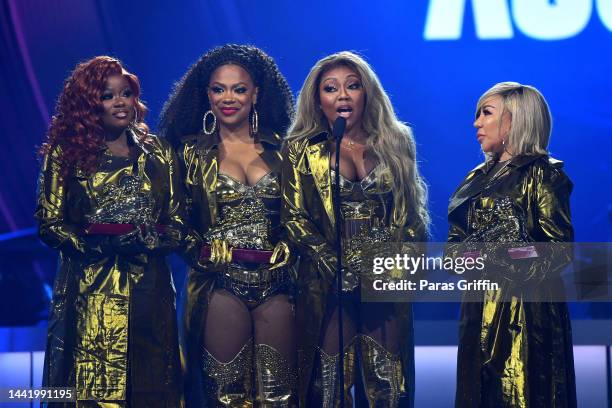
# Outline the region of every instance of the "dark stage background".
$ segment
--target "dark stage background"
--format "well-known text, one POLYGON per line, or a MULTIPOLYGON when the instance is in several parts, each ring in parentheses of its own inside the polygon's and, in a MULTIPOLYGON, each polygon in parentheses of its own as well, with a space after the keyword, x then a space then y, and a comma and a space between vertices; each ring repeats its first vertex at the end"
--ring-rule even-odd
MULTIPOLYGON (((56 254, 39 244, 35 235, 33 215, 38 167, 35 151, 42 141, 63 81, 78 62, 103 53, 120 58, 141 79, 143 98, 151 109, 147 120, 154 130, 161 108, 174 83, 201 54, 213 46, 230 42, 255 44, 274 57, 296 94, 314 61, 338 50, 353 50, 362 54, 373 66, 391 97, 400 118, 412 125, 417 142, 420 167, 430 187, 433 240, 444 241, 447 233, 446 210, 449 196, 468 171, 483 160, 472 125, 476 100, 493 83, 510 80, 537 86, 548 100, 554 117, 551 155, 565 161, 566 171, 575 184, 571 203, 577 241, 611 241, 612 178, 610 170, 612 143, 611 85, 612 61, 612 0, 448 0, 327 2, 323 1, 210 1, 0 0, 0 132, 3 144, 0 153, 0 326, 42 324, 47 313, 49 291, 55 271, 56 254)), ((417 304, 416 319, 456 319, 456 304, 417 304)), ((572 310, 574 319, 610 318, 608 305, 574 304, 572 310)), ((177 286, 181 287, 182 275, 177 273, 177 286)))

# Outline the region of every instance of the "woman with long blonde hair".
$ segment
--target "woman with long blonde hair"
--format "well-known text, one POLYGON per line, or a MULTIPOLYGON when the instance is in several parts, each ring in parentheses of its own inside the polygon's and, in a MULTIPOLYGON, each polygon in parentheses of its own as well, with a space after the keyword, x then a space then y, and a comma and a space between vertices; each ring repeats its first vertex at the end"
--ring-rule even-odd
POLYGON ((361 303, 360 287, 372 278, 371 257, 384 255, 392 242, 419 242, 426 238, 429 220, 426 204, 426 186, 417 169, 415 142, 410 128, 397 119, 390 101, 374 71, 363 58, 351 52, 340 52, 319 60, 309 73, 299 95, 296 118, 290 129, 283 169, 283 220, 290 239, 300 250, 301 258, 298 276, 297 312, 298 326, 304 330, 298 350, 300 358, 299 393, 301 405, 319 403, 323 406, 337 406, 343 397, 347 406, 353 406, 349 390, 356 380, 355 361, 359 358, 366 397, 370 406, 399 406, 400 401, 412 402, 414 372, 411 307, 405 303, 361 303), (343 254, 342 259, 343 323, 344 350, 339 350, 338 306, 336 299, 336 253, 335 218, 341 217, 343 254), (330 137, 331 124, 339 117, 346 118, 346 128, 339 153, 330 137), (340 172, 341 212, 336 214, 333 207, 332 186, 336 169, 340 172), (337 377, 340 352, 344 353, 345 382, 341 388, 337 377), (340 169, 332 168, 338 153, 340 169))

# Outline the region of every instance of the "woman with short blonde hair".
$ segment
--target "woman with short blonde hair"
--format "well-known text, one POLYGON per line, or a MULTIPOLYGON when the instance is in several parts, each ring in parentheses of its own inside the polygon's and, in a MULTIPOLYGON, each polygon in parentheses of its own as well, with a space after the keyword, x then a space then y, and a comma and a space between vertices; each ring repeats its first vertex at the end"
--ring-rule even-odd
POLYGON ((501 82, 485 92, 478 102, 474 124, 477 138, 486 157, 485 161, 469 173, 450 199, 448 214, 450 228, 448 242, 475 245, 486 257, 485 270, 489 279, 498 280, 501 286, 499 291, 484 291, 480 302, 462 303, 458 353, 456 407, 576 407, 576 397, 571 328, 567 304, 561 301, 536 302, 524 295, 537 293, 544 299, 559 299, 559 293, 552 288, 563 287, 559 273, 572 256, 566 246, 552 243, 573 241, 573 231, 569 206, 572 183, 562 169, 563 163, 550 157, 548 151, 551 123, 551 116, 545 99, 535 87, 512 82, 501 82), (512 258, 510 252, 513 248, 530 250, 524 259, 512 258))
POLYGON ((476 112, 477 118, 485 102, 491 98, 497 96, 501 98, 503 114, 509 114, 512 124, 503 145, 512 146, 514 155, 546 154, 552 128, 552 120, 548 104, 540 92, 530 85, 522 85, 516 82, 502 82, 495 85, 482 95, 477 103, 476 112))

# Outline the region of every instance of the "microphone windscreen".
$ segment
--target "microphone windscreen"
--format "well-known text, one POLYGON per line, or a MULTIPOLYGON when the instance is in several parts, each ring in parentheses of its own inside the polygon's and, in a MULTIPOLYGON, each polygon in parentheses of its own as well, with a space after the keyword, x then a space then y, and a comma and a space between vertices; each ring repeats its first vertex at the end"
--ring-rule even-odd
POLYGON ((340 117, 337 117, 333 124, 333 127, 332 134, 335 140, 341 138, 344 133, 346 126, 346 120, 344 117, 338 116, 340 117))

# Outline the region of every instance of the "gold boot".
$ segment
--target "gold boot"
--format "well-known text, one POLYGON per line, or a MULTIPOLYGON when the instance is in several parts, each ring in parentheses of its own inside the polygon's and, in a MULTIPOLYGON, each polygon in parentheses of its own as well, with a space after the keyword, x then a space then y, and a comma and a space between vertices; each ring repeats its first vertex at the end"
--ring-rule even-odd
POLYGON ((237 355, 230 361, 226 363, 220 362, 204 348, 202 369, 206 395, 209 401, 210 406, 221 407, 253 407, 253 402, 251 394, 252 386, 252 366, 253 352, 252 341, 248 341, 243 347, 237 355))
POLYGON ((399 403, 399 397, 404 388, 404 380, 400 355, 391 353, 369 336, 365 335, 361 335, 360 348, 360 360, 362 364, 362 374, 366 394, 370 407, 397 407, 399 403))
MULTIPOLYGON (((338 378, 338 368, 340 360, 340 354, 329 355, 322 349, 320 349, 320 371, 322 394, 322 408, 334 408, 339 406, 340 402, 338 378)), ((356 337, 344 348, 344 387, 343 387, 345 402, 344 406, 348 408, 353 406, 353 401, 350 392, 350 388, 354 385, 355 375, 355 345, 356 337)))
POLYGON ((257 344, 255 347, 255 366, 256 388, 256 400, 260 408, 277 407, 289 407, 294 406, 293 396, 296 384, 296 373, 294 368, 290 366, 289 362, 274 348, 265 344, 257 344))

